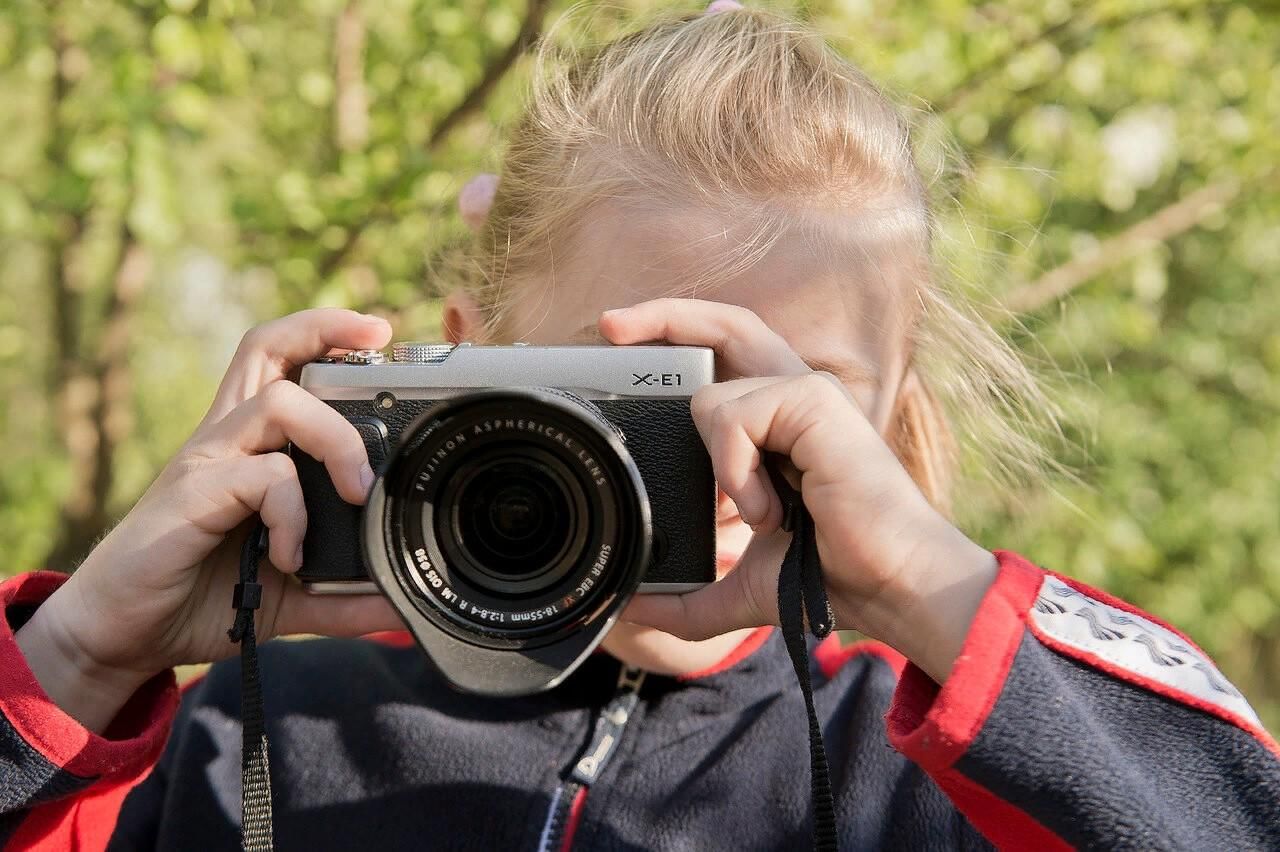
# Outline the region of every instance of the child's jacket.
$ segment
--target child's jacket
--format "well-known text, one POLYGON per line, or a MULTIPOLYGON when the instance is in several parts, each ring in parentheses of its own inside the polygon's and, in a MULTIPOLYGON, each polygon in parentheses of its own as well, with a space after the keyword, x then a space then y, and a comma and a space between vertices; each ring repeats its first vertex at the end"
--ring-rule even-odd
MULTIPOLYGON (((620 664, 600 653, 551 693, 517 699, 478 699, 451 691, 408 637, 272 642, 261 649, 278 849, 683 849, 804 849, 810 842, 809 754, 803 702, 780 635, 762 628, 713 670, 681 679, 647 676, 632 709, 609 708, 609 738, 591 736, 617 688, 620 664)), ((830 761, 842 849, 1057 848, 1076 846, 1135 849, 1280 849, 1280 750, 1241 696, 1189 639, 1108 596, 999 551, 1000 575, 984 600, 953 673, 942 689, 884 644, 826 642, 814 649, 815 694, 830 761)), ((180 695, 171 672, 155 678, 135 695, 103 738, 88 732, 47 700, 17 649, 12 633, 63 578, 36 572, 0 584, 0 794, 0 849, 236 849, 239 845, 240 795, 239 662, 222 662, 180 695)))

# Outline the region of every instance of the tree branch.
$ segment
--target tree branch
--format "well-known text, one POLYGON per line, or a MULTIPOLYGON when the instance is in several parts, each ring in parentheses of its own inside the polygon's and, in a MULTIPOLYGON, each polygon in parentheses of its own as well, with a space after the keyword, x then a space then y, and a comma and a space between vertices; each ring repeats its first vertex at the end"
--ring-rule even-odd
POLYGON ((130 333, 136 306, 149 274, 149 255, 137 239, 127 220, 127 206, 120 227, 119 251, 113 273, 96 354, 91 367, 80 365, 81 374, 66 386, 63 416, 68 437, 67 448, 72 466, 72 482, 62 504, 58 536, 44 563, 53 569, 69 568, 85 555, 108 526, 107 502, 115 471, 116 453, 131 429, 130 371, 128 361, 130 333))
POLYGON ((934 111, 939 113, 950 112, 961 107, 1022 52, 1042 43, 1058 46, 1084 36, 1092 36, 1102 31, 1128 25, 1143 19, 1168 12, 1187 12, 1211 9, 1215 7, 1231 5, 1232 0, 1210 0, 1199 3, 1176 2, 1099 16, 1090 15, 1072 16, 1017 40, 1003 51, 974 69, 948 93, 933 102, 934 111))
MULTIPOLYGON (((540 37, 544 21, 550 5, 550 0, 529 0, 526 15, 516 36, 505 50, 493 57, 480 78, 456 106, 447 113, 435 126, 427 142, 427 154, 434 154, 440 150, 451 132, 473 114, 479 111, 495 87, 511 69, 522 53, 540 37)), ((372 210, 360 220, 349 225, 343 242, 320 259, 317 264, 317 271, 321 278, 328 278, 344 264, 369 226, 391 215, 390 199, 397 187, 404 183, 404 177, 400 176, 375 190, 372 210)))
POLYGON ((1164 242, 1195 227, 1208 215, 1229 204, 1240 193, 1240 182, 1233 178, 1210 184, 1163 208, 1114 236, 1103 241, 1094 252, 1071 260, 1046 273, 1034 282, 1014 290, 1004 301, 1005 307, 1016 313, 1031 313, 1066 295, 1104 271, 1129 259, 1153 245, 1164 242))
MULTIPOLYGON (((47 272, 52 300, 53 333, 57 349, 48 378, 51 392, 58 394, 70 381, 77 370, 81 347, 81 321, 82 295, 71 276, 70 257, 84 232, 88 211, 74 198, 68 210, 62 210, 56 199, 49 211, 53 221, 46 247, 48 268, 47 272)), ((48 103, 49 128, 44 153, 56 181, 71 173, 69 162, 70 131, 65 122, 64 106, 74 84, 68 75, 66 57, 73 46, 58 16, 59 8, 55 3, 49 10, 54 66, 48 103)))
POLYGON ((101 385, 98 404, 95 409, 94 418, 100 437, 93 491, 97 504, 105 506, 113 476, 115 452, 131 431, 129 344, 136 310, 150 273, 150 255, 131 229, 126 216, 121 226, 119 259, 115 271, 111 293, 104 311, 103 324, 95 368, 95 373, 101 385))
POLYGON ((1075 20, 1071 17, 1054 25, 1047 27, 1016 41, 1006 49, 971 71, 969 75, 958 84, 948 93, 934 102, 934 112, 949 112, 959 107, 984 86, 989 79, 1001 71, 1019 54, 1037 44, 1044 42, 1053 42, 1055 38, 1069 29, 1075 20))
POLYGON ((466 119, 481 108, 491 92, 525 51, 540 36, 543 22, 550 5, 549 0, 529 0, 526 15, 516 36, 506 50, 493 58, 479 80, 457 105, 435 126, 428 141, 428 150, 433 151, 437 150, 451 131, 466 119))

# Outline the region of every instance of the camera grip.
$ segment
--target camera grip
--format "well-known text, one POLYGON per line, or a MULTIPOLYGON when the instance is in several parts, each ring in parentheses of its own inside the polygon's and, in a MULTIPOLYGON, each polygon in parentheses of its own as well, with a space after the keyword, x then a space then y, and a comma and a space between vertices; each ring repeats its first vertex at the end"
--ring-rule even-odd
MULTIPOLYGON (((307 519, 307 529, 303 544, 303 564, 297 575, 304 583, 358 582, 368 580, 360 544, 360 526, 363 507, 350 504, 339 495, 324 464, 291 445, 290 454, 294 461, 303 495, 307 519)), ((376 473, 381 471, 389 454, 387 425, 380 418, 367 416, 347 416, 364 440, 371 467, 376 473)))

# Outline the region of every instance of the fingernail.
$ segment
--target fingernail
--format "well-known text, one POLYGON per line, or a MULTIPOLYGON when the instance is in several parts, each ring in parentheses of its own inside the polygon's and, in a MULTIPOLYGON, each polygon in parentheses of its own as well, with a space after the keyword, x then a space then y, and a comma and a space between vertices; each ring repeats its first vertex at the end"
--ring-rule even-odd
POLYGON ((375 315, 362 313, 358 315, 362 321, 372 324, 382 324, 386 322, 385 318, 375 315))
POLYGON ((294 560, 293 560, 295 569, 302 567, 303 557, 303 546, 300 542, 294 555, 294 560))
POLYGON ((367 462, 362 464, 359 474, 361 485, 365 492, 367 493, 371 486, 374 480, 374 473, 367 462))
POLYGON ((602 317, 607 316, 618 316, 623 314, 629 309, 625 308, 616 308, 607 310, 602 313, 602 317))

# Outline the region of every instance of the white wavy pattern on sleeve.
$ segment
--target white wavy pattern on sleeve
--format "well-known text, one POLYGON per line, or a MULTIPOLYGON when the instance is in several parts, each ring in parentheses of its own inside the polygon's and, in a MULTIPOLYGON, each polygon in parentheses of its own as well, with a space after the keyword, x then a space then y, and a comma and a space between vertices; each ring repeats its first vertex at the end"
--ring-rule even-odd
POLYGON ((1030 614, 1034 627, 1040 632, 1062 644, 1094 655, 1138 676, 1164 685, 1233 713, 1256 726, 1262 727, 1258 717, 1242 695, 1206 656, 1191 647, 1177 634, 1143 617, 1100 602, 1051 576, 1046 576, 1030 614))

